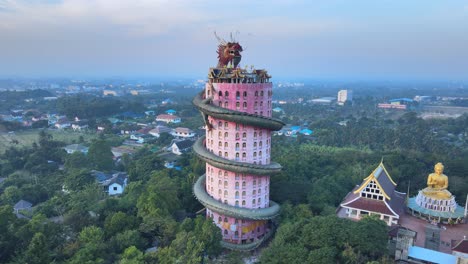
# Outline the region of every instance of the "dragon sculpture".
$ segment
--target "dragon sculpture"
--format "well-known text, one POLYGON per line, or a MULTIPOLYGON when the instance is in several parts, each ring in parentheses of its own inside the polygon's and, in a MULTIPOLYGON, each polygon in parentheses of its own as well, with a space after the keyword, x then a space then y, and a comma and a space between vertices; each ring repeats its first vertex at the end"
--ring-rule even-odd
POLYGON ((218 57, 218 63, 217 68, 222 68, 228 66, 230 62, 231 64, 235 69, 237 67, 241 60, 241 56, 240 52, 244 51, 243 50, 241 45, 232 38, 232 33, 231 36, 231 42, 227 42, 223 39, 218 36, 215 31, 215 35, 219 42, 218 51, 217 49, 218 57))

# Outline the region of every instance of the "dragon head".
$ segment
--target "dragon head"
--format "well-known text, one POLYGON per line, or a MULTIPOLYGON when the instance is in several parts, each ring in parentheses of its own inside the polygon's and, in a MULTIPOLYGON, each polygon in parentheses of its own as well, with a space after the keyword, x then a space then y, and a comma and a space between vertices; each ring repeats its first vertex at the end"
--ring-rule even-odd
POLYGON ((226 66, 231 62, 231 63, 235 69, 241 61, 241 54, 240 54, 243 50, 241 45, 237 42, 233 41, 231 42, 227 42, 224 40, 218 37, 215 32, 215 35, 218 39, 220 43, 218 47, 218 66, 216 67, 220 68, 226 66))

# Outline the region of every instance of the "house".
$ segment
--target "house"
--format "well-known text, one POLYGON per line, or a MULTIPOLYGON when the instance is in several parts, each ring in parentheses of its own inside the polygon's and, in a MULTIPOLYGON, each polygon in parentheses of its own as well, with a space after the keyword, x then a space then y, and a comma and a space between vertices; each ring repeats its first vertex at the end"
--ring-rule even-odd
POLYGON ((149 131, 149 134, 155 137, 159 138, 162 133, 170 133, 171 131, 171 129, 165 126, 162 126, 158 125, 153 129, 149 131))
POLYGON ((110 183, 108 186, 107 191, 109 195, 119 195, 123 193, 125 188, 127 185, 128 177, 126 173, 120 172, 115 174, 114 174, 112 180, 111 178, 110 183))
POLYGON ((155 111, 153 110, 149 110, 144 112, 146 114, 144 115, 150 116, 154 116, 155 115, 155 111))
POLYGON ((88 128, 88 124, 87 120, 80 120, 76 121, 71 124, 71 128, 75 131, 80 131, 84 130, 88 128))
MULTIPOLYGON (((150 133, 148 132, 152 130, 152 128, 147 126, 148 127, 144 127, 136 131, 136 132, 144 135, 148 135, 150 133)), ((145 124, 136 124, 139 125, 147 125, 145 124)))
POLYGON ((32 211, 32 203, 29 202, 24 200, 20 200, 15 204, 13 209, 15 214, 19 214, 21 210, 22 211, 32 211))
POLYGON ((303 129, 298 133, 308 136, 312 135, 313 131, 309 129, 305 128, 307 129, 303 129))
POLYGON ((295 136, 301 129, 301 127, 299 126, 291 126, 291 127, 284 129, 286 130, 284 134, 287 136, 295 136))
POLYGON ((133 133, 132 135, 131 133, 130 139, 135 141, 141 144, 145 143, 151 136, 147 134, 145 135, 146 134, 137 133, 133 133))
POLYGON ((172 135, 176 137, 180 137, 187 138, 193 137, 195 136, 195 132, 188 128, 180 127, 178 127, 172 131, 171 134, 172 135))
POLYGON ((396 184, 390 176, 382 162, 381 162, 375 170, 349 193, 348 194, 340 205, 337 211, 338 217, 360 220, 363 216, 374 215, 378 215, 380 219, 384 221, 388 226, 397 225, 401 214, 404 213, 406 193, 402 193, 395 190, 396 184))
POLYGON ((120 146, 116 147, 112 147, 111 150, 111 151, 113 154, 114 158, 119 158, 125 154, 130 155, 132 155, 137 152, 136 151, 135 148, 128 146, 120 146))
MULTIPOLYGON (((457 257, 467 262, 464 263, 468 263, 468 240, 465 235, 463 239, 464 240, 459 241, 452 249, 452 255, 457 256, 457 257)), ((461 263, 463 263, 462 261, 461 263)))
POLYGON ((85 154, 87 154, 89 148, 84 146, 80 144, 70 144, 72 145, 65 146, 63 149, 69 154, 73 154, 75 152, 81 152, 85 154))
POLYGON ((177 116, 173 115, 165 114, 161 114, 156 117, 156 121, 158 121, 168 123, 179 123, 181 122, 181 118, 177 116))
POLYGON ((124 172, 118 172, 111 174, 105 173, 100 171, 92 170, 91 173, 98 183, 103 189, 103 191, 109 194, 110 195, 115 195, 122 194, 128 182, 128 175, 124 172))
POLYGON ((167 168, 172 169, 176 167, 178 161, 181 157, 171 152, 163 152, 157 156, 164 162, 164 166, 167 168))
POLYGON ((278 113, 283 112, 283 109, 279 107, 276 107, 272 109, 272 111, 278 113))
POLYGON ((182 140, 184 141, 174 142, 171 146, 171 152, 177 155, 182 155, 182 154, 187 152, 190 150, 194 143, 194 141, 190 140, 182 140))
POLYGON ((173 101, 172 100, 168 98, 169 99, 166 99, 161 102, 163 106, 164 105, 165 105, 173 103, 173 101))
POLYGON ((55 127, 59 129, 63 129, 71 127, 71 123, 66 118, 62 118, 58 120, 54 125, 55 127))
POLYGON ((176 114, 176 110, 170 109, 168 110, 166 110, 165 113, 169 115, 175 115, 176 114))

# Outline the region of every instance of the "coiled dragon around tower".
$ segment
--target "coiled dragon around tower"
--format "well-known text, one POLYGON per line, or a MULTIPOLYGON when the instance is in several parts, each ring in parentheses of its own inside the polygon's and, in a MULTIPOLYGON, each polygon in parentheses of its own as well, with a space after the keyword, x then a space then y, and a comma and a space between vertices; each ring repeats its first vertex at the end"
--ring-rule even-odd
POLYGON ((206 135, 198 139, 194 146, 194 151, 199 158, 206 162, 206 173, 199 178, 194 185, 193 191, 197 199, 207 208, 206 213, 221 230, 223 237, 222 245, 227 248, 237 250, 251 250, 257 247, 273 233, 273 226, 270 221, 277 216, 280 208, 278 204, 269 200, 270 175, 280 172, 282 167, 277 163, 270 161, 271 141, 271 132, 281 129, 284 124, 280 121, 272 117, 271 107, 272 85, 270 78, 266 70, 250 70, 238 68, 241 58, 242 46, 231 38, 231 42, 227 42, 216 35, 219 41, 217 67, 210 68, 205 89, 193 99, 193 103, 202 114, 206 127, 206 135))

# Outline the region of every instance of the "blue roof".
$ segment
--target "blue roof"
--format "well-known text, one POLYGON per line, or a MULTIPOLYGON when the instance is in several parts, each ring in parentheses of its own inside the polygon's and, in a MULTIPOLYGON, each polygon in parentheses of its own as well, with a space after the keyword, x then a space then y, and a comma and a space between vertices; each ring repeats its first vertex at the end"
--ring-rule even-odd
POLYGON ((170 109, 164 112, 168 113, 176 113, 176 110, 170 109))
POLYGON ((413 99, 407 98, 397 98, 395 99, 390 99, 389 102, 398 102, 402 101, 407 102, 413 102, 413 99))
POLYGON ((294 130, 300 130, 300 126, 293 126, 289 129, 294 130))
POLYGON ((308 129, 304 129, 300 131, 300 133, 305 134, 311 134, 314 132, 312 130, 308 129))
POLYGON ((432 262, 432 263, 445 264, 453 264, 457 263, 457 257, 453 255, 448 254, 420 247, 414 246, 413 246, 409 248, 408 256, 415 259, 432 262))

